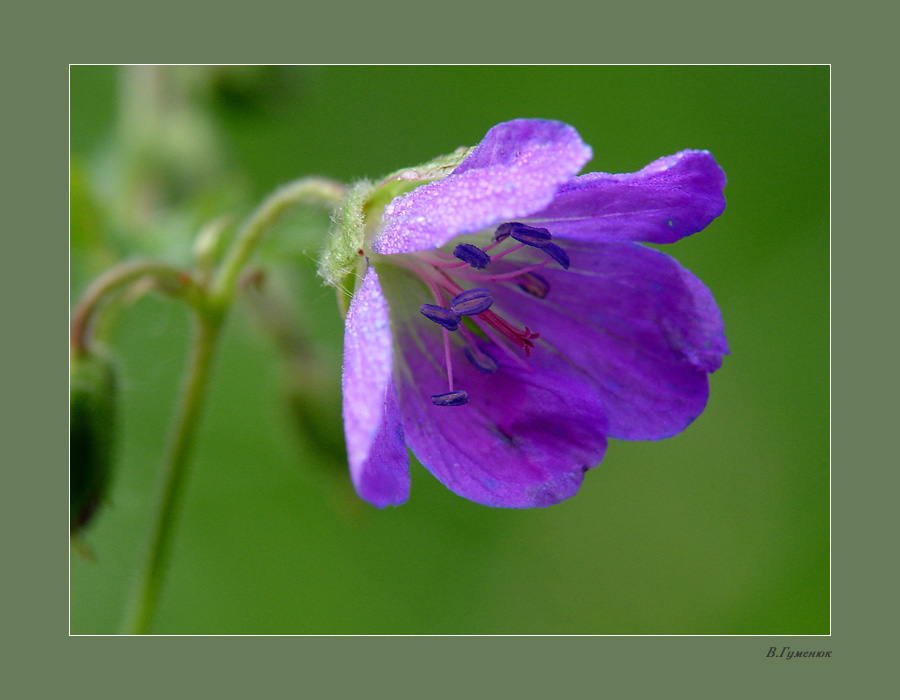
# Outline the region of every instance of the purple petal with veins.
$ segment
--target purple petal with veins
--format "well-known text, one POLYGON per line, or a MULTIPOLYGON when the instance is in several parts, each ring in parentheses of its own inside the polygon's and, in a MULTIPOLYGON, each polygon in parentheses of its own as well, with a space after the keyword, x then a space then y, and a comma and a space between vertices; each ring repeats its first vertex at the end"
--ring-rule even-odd
POLYGON ((370 237, 363 252, 371 265, 351 304, 345 329, 344 411, 351 476, 361 497, 379 506, 404 501, 409 491, 406 445, 432 474, 459 496, 490 506, 519 508, 547 506, 575 495, 585 474, 604 457, 608 436, 628 440, 656 440, 680 433, 703 412, 709 396, 709 374, 717 370, 728 350, 720 311, 706 285, 669 256, 635 242, 669 243, 704 229, 724 210, 725 175, 708 152, 688 150, 660 159, 633 174, 578 173, 591 154, 573 128, 555 121, 517 120, 496 126, 450 175, 421 186, 389 202, 381 219, 366 221, 370 237))
POLYGON ((429 183, 392 201, 384 211, 384 228, 373 243, 374 252, 386 255, 427 250, 439 248, 460 234, 476 232, 495 223, 528 216, 550 204, 560 187, 571 180, 591 157, 591 151, 572 127, 558 122, 535 120, 518 120, 495 126, 465 160, 446 178, 429 183))

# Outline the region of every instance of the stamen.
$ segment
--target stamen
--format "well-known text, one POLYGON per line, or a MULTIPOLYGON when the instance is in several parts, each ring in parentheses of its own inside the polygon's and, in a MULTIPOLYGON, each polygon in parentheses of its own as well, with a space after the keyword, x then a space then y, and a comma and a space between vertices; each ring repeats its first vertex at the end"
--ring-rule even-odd
POLYGON ((467 358, 474 367, 480 372, 486 374, 492 374, 496 372, 498 368, 498 364, 494 359, 472 344, 464 347, 464 351, 467 358))
POLYGON ((467 266, 467 263, 461 262, 456 258, 449 254, 442 251, 427 251, 419 254, 421 260, 425 261, 432 267, 436 269, 453 269, 467 266))
POLYGON ((445 363, 448 379, 448 386, 450 392, 454 391, 453 372, 450 350, 450 343, 449 332, 445 329, 442 330, 445 359, 445 363))
POLYGON ((471 267, 477 269, 485 269, 491 261, 490 256, 485 252, 476 246, 469 244, 459 244, 454 248, 453 255, 467 264, 471 267))
POLYGON ((521 225, 514 228, 510 235, 513 239, 530 246, 541 248, 549 244, 552 238, 550 232, 546 229, 521 225))
POLYGON ((517 222, 509 222, 500 225, 496 230, 493 238, 495 242, 501 241, 510 236, 513 230, 517 227, 523 226, 524 225, 517 222))
POLYGON ((516 284, 524 291, 540 299, 545 299, 549 291, 549 284, 544 278, 532 273, 525 273, 516 278, 516 284))
POLYGON ((563 249, 557 245, 552 243, 548 243, 540 249, 546 253, 565 269, 568 269, 570 265, 570 261, 568 256, 563 249))
POLYGON ((517 251, 525 247, 525 244, 521 243, 517 243, 517 244, 493 256, 492 262, 517 251))
POLYGON ((550 264, 551 259, 546 259, 541 262, 519 270, 512 270, 508 272, 497 274, 485 275, 468 274, 468 269, 457 275, 464 279, 476 281, 490 282, 494 282, 517 279, 523 275, 542 268, 550 264))
POLYGON ((539 299, 545 299, 551 290, 546 278, 534 273, 554 261, 566 270, 570 265, 569 255, 554 241, 550 230, 515 222, 508 222, 497 226, 492 241, 482 246, 465 243, 457 244, 451 254, 444 251, 423 251, 410 259, 410 267, 430 287, 435 303, 421 305, 420 310, 425 317, 441 326, 448 391, 430 396, 435 406, 462 406, 470 399, 465 391, 454 387, 450 332, 459 331, 465 356, 478 372, 489 375, 496 373, 500 368, 495 350, 505 354, 514 364, 531 373, 536 369, 524 359, 530 357, 539 334, 512 324, 492 309, 494 299, 489 289, 482 287, 465 288, 461 285, 515 284, 526 293, 539 299), (494 262, 521 250, 527 246, 544 251, 538 262, 529 254, 514 263, 512 256, 494 267, 494 262), (468 316, 480 332, 477 337, 461 322, 468 316), (503 243, 508 237, 514 239, 508 244, 503 243), (501 252, 491 252, 503 245, 501 252))
POLYGON ((452 311, 459 315, 465 315, 470 316, 479 314, 489 309, 493 302, 493 298, 487 289, 475 288, 460 293, 451 300, 450 305, 452 311))
MULTIPOLYGON (((488 310, 475 315, 469 314, 478 327, 490 335, 487 326, 494 328, 526 353, 526 357, 530 356, 530 352, 534 345, 531 341, 539 337, 539 333, 533 333, 526 327, 524 331, 520 330, 492 311, 488 310)), ((457 283, 444 272, 440 271, 444 279, 442 286, 449 291, 458 292, 454 300, 476 291, 475 289, 463 292, 457 283)), ((546 260, 541 263, 532 267, 499 276, 492 276, 491 280, 501 278, 512 278, 530 272, 535 269, 545 266, 550 260, 546 260)), ((487 292, 487 290, 477 290, 481 292, 487 292)), ((460 328, 465 329, 461 324, 460 328)))
POLYGON ((439 406, 460 406, 466 404, 468 401, 468 396, 466 392, 461 390, 456 390, 440 394, 432 395, 431 398, 434 405, 439 406))
POLYGON ((440 325, 448 331, 455 331, 459 327, 460 319, 460 314, 455 311, 431 304, 424 304, 420 306, 420 312, 428 319, 440 325))
POLYGON ((499 241, 495 240, 495 241, 484 247, 481 249, 485 252, 488 252, 502 243, 502 241, 499 241))

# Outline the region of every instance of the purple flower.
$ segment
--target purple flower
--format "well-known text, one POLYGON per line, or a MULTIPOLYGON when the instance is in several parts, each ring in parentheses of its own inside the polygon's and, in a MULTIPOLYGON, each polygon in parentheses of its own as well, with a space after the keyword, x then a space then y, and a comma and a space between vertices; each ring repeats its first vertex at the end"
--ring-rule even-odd
POLYGON ((625 440, 655 440, 678 434, 702 412, 708 399, 708 374, 716 370, 728 351, 720 312, 708 288, 670 257, 636 242, 670 243, 703 229, 724 210, 725 175, 708 152, 688 150, 660 159, 634 174, 578 173, 592 155, 573 127, 553 121, 519 120, 496 125, 450 174, 418 186, 378 207, 374 195, 367 206, 359 283, 346 318, 343 382, 345 428, 352 481, 361 497, 377 506, 403 503, 409 496, 408 445, 427 469, 454 492, 475 502, 498 507, 543 507, 573 496, 586 470, 602 461, 609 436, 625 440))

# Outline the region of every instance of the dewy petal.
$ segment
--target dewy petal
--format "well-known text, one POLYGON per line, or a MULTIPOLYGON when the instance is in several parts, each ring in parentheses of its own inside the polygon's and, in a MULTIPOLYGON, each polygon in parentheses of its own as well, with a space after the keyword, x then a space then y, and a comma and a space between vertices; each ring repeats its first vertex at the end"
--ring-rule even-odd
POLYGON ((385 210, 383 230, 373 243, 373 250, 380 254, 405 253, 438 248, 459 234, 471 233, 501 222, 523 218, 549 205, 560 187, 571 180, 591 157, 591 150, 581 139, 573 127, 555 121, 533 120, 516 120, 494 126, 465 160, 446 178, 432 182, 392 201, 385 210))
POLYGON ((701 230, 725 210, 723 191, 726 181, 724 173, 707 151, 688 150, 655 161, 635 174, 590 173, 576 178, 561 189, 548 207, 530 217, 530 222, 548 228, 554 236, 594 242, 617 241, 642 241, 656 243, 671 243, 701 230))
MULTIPOLYGON (((454 334, 451 349, 455 389, 467 391, 469 400, 465 405, 452 407, 434 406, 430 394, 448 390, 441 332, 419 314, 403 312, 403 303, 394 304, 394 300, 425 294, 425 288, 405 273, 381 271, 391 308, 398 359, 396 377, 407 442, 423 465, 448 488, 463 497, 488 506, 522 508, 552 505, 576 494, 586 470, 600 463, 606 448, 607 424, 603 407, 594 389, 581 378, 550 370, 535 372, 521 366, 490 344, 479 340, 479 351, 489 354, 499 367, 495 373, 486 374, 467 359, 461 336, 454 334)), ((536 354, 547 354, 545 365, 553 363, 546 348, 536 348, 536 354)))
MULTIPOLYGON (((562 366, 595 388, 609 419, 609 437, 633 440, 661 439, 679 433, 704 410, 708 396, 708 373, 717 370, 728 351, 720 312, 709 290, 693 275, 665 254, 635 243, 580 244, 568 241, 562 243, 572 262, 567 272, 550 265, 540 270, 551 291, 541 300, 511 285, 489 285, 498 313, 541 333, 537 346, 545 344, 557 352, 549 366, 557 372, 562 366)), ((533 355, 531 361, 541 373, 542 355, 533 355)), ((538 260, 539 252, 531 254, 538 260)))
POLYGON ((369 268, 349 307, 345 325, 343 374, 342 379, 344 424, 351 478, 360 497, 379 507, 406 502, 409 492, 408 458, 392 371, 392 340, 387 307, 375 269, 369 268))

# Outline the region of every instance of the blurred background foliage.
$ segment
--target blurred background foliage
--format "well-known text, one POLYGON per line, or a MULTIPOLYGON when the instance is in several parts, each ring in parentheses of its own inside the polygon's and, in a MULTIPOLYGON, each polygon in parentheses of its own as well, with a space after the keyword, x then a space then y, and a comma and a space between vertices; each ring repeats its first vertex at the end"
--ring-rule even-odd
MULTIPOLYGON (((347 633, 823 634, 829 632, 829 77, 828 67, 74 67, 70 70, 72 303, 94 276, 116 261, 146 255, 188 264, 198 230, 225 215, 237 222, 277 185, 313 173, 344 181, 381 175, 476 142, 494 123, 518 117, 552 118, 573 124, 596 154, 587 169, 626 173, 683 148, 709 148, 729 176, 726 213, 704 232, 665 249, 710 286, 723 312, 732 354, 712 378, 709 408, 685 433, 657 443, 611 442, 605 461, 588 474, 577 497, 549 509, 518 511, 489 509, 455 497, 413 461, 411 500, 402 507, 379 511, 355 499, 346 471, 340 416, 341 321, 332 290, 319 285, 314 266, 329 219, 319 211, 297 211, 275 227, 255 261, 264 274, 235 305, 219 353, 154 632, 165 633, 347 633)), ((131 300, 104 331, 116 358, 122 392, 116 475, 108 501, 85 536, 94 560, 71 555, 71 632, 114 633, 146 542, 151 505, 189 337, 188 312, 168 299, 148 294, 131 300)))

